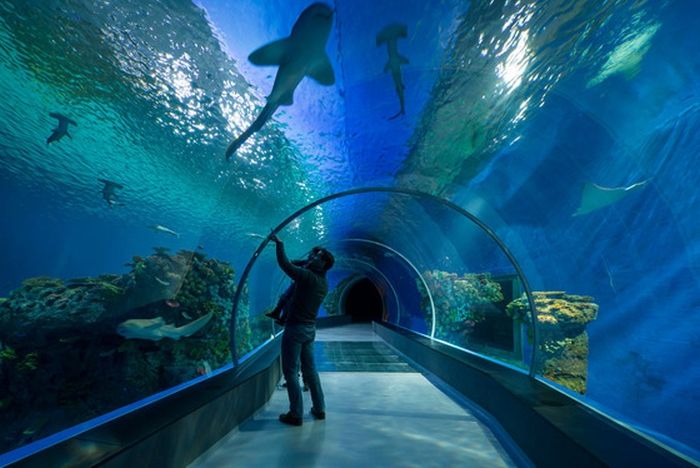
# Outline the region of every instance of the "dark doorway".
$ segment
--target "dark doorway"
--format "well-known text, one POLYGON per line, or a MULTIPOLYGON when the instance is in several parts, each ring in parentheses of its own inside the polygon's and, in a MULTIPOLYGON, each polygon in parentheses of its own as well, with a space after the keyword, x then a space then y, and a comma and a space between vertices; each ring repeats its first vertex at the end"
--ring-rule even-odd
POLYGON ((355 282, 348 287, 343 297, 342 306, 343 313, 351 316, 353 322, 360 322, 381 321, 383 312, 383 302, 379 291, 372 281, 367 278, 363 278, 355 282))

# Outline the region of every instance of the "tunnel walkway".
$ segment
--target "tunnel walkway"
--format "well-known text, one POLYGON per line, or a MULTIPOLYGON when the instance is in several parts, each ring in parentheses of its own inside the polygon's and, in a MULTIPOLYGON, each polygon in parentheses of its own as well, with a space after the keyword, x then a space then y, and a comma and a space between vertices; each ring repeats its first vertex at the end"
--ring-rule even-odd
POLYGON ((311 401, 308 392, 304 393, 305 414, 303 427, 292 427, 281 424, 276 418, 289 409, 286 390, 279 385, 268 403, 249 420, 227 435, 190 465, 197 468, 216 467, 331 466, 335 468, 347 466, 515 466, 492 432, 470 412, 451 399, 388 347, 372 330, 370 324, 355 324, 318 331, 315 353, 326 398, 327 416, 326 421, 314 421, 308 413, 311 401))

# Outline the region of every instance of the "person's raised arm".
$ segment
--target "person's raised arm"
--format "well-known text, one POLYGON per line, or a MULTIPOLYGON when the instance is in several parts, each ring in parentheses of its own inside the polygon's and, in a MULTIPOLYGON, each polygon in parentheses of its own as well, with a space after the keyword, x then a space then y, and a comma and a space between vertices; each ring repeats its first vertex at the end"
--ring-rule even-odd
POLYGON ((283 242, 272 232, 269 239, 276 244, 276 253, 277 261, 281 269, 291 278, 295 280, 298 280, 306 276, 307 270, 301 267, 296 266, 289 261, 285 252, 283 242))

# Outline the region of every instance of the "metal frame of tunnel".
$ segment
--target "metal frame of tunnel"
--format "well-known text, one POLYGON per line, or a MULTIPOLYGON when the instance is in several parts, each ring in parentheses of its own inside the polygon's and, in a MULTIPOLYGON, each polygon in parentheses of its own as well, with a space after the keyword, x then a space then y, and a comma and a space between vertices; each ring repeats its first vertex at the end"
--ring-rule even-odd
MULTIPOLYGON (((292 221, 315 207, 336 199, 356 195, 370 193, 392 193, 420 198, 432 201, 454 210, 471 221, 484 231, 498 246, 514 267, 523 285, 530 309, 533 344, 530 360, 529 375, 534 378, 536 367, 536 361, 538 346, 537 314, 532 293, 523 271, 518 262, 502 240, 496 235, 494 231, 476 216, 463 208, 450 201, 431 194, 415 190, 392 187, 363 187, 340 192, 317 199, 296 211, 286 218, 271 231, 270 235, 276 234, 286 227, 292 221)), ((229 329, 231 355, 234 367, 238 367, 238 358, 236 350, 236 335, 235 331, 238 305, 243 288, 252 268, 260 255, 270 241, 269 236, 262 241, 251 257, 241 275, 234 294, 229 329)))

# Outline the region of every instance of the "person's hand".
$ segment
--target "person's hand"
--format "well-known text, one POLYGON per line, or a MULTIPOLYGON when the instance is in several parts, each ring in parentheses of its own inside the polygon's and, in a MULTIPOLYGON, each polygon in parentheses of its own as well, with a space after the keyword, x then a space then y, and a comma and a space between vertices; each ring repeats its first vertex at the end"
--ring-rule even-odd
POLYGON ((276 244, 281 243, 281 241, 274 232, 275 231, 271 231, 270 235, 268 236, 270 240, 276 244))

